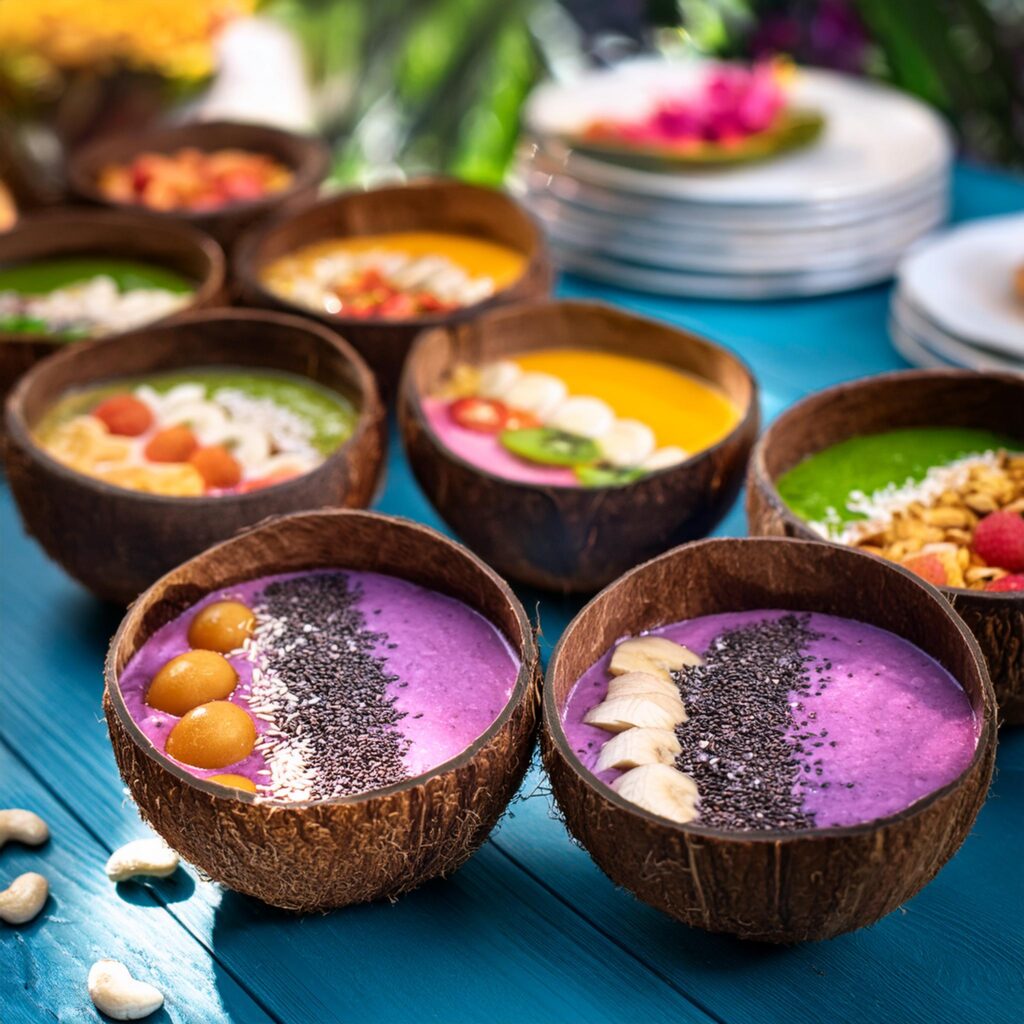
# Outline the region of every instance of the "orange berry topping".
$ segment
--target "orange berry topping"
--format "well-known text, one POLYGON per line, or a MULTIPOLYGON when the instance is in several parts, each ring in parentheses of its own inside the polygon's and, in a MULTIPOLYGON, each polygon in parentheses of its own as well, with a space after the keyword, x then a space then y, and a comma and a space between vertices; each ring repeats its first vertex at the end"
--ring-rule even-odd
POLYGON ((229 696, 237 684, 237 674, 234 668, 221 654, 208 650, 193 650, 177 656, 165 663, 155 675, 146 694, 146 702, 152 707, 176 716, 182 716, 197 706, 229 696))
POLYGON ((199 611, 191 621, 188 632, 188 641, 191 647, 224 653, 240 648, 245 640, 252 635, 256 617, 249 607, 239 601, 223 600, 211 603, 199 611))
POLYGON ((187 712, 173 728, 167 738, 165 753, 186 764, 205 769, 221 768, 242 760, 250 754, 255 744, 256 732, 253 720, 245 710, 231 702, 220 700, 201 705, 187 712))
POLYGON ((100 403, 92 410, 92 415, 104 423, 110 433, 125 436, 137 436, 146 432, 152 425, 154 420, 153 413, 144 402, 132 395, 125 393, 113 395, 100 403))
POLYGON ((197 449, 188 460, 198 471, 209 488, 224 489, 234 487, 241 481, 242 471, 240 465, 226 448, 214 445, 197 449))
POLYGON ((176 463, 187 462, 200 445, 190 429, 184 425, 176 425, 159 431, 150 439, 144 450, 145 457, 151 461, 163 463, 176 463))
POLYGON ((256 793, 256 785, 252 780, 245 776, 232 773, 225 773, 207 777, 206 781, 241 790, 252 793, 256 793))

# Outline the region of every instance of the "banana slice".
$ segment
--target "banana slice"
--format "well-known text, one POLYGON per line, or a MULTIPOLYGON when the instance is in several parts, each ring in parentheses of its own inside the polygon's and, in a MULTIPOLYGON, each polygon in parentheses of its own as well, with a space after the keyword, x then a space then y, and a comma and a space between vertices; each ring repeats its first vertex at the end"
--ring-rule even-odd
POLYGON ((630 419, 620 419, 615 422, 609 431, 600 438, 599 446, 605 461, 618 468, 629 468, 642 465, 654 452, 656 445, 655 433, 647 425, 639 421, 630 419))
POLYGON ((612 783, 612 787, 620 796, 646 811, 679 823, 685 823, 698 818, 697 807, 699 796, 696 784, 691 777, 666 764, 655 763, 641 765, 626 772, 612 783))
POLYGON ((607 698, 651 693, 660 695, 673 700, 681 700, 679 690, 675 682, 663 675, 657 675, 647 672, 630 672, 612 678, 608 687, 607 698))
POLYGON ((671 729, 683 719, 671 701, 658 694, 647 694, 642 696, 627 696, 608 699, 590 709, 584 717, 584 722, 609 732, 621 732, 635 727, 671 729))
POLYGON ((244 424, 237 421, 228 425, 217 441, 227 446, 237 460, 245 467, 250 467, 263 462, 269 458, 271 450, 270 439, 264 430, 253 424, 244 424))
POLYGON ((165 410, 164 426, 172 426, 178 424, 187 424, 203 445, 218 444, 230 424, 225 413, 218 405, 206 400, 194 402, 184 402, 165 410))
POLYGON ((642 636, 623 641, 615 649, 609 667, 609 672, 613 675, 617 676, 632 672, 645 672, 671 680, 669 672, 679 670, 685 666, 703 665, 703 660, 687 648, 663 637, 649 636, 642 636))
POLYGON ((596 765, 597 772, 612 769, 628 770, 646 764, 673 764, 682 747, 674 732, 670 729, 650 728, 632 728, 619 733, 605 743, 600 752, 596 765))
POLYGON ((531 372, 522 374, 509 388, 503 400, 511 408, 532 413, 543 421, 567 396, 567 388, 563 381, 549 374, 531 372))
POLYGON ((683 449, 677 446, 667 446, 656 450, 643 461, 641 468, 649 472, 653 472, 665 469, 682 462, 689 458, 689 454, 683 449))
POLYGON ((608 404, 597 398, 586 396, 574 396, 566 399, 558 405, 546 420, 546 425, 579 436, 595 439, 601 438, 611 430, 615 422, 615 413, 608 404))
POLYGON ((524 373, 516 363, 509 360, 499 360, 485 365, 480 369, 479 388, 479 394, 483 397, 491 399, 503 399, 509 390, 524 373))

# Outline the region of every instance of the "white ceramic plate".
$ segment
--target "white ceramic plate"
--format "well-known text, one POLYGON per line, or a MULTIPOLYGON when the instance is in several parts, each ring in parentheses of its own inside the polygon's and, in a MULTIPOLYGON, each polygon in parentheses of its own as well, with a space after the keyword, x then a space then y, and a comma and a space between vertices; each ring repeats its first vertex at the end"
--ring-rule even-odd
MULTIPOLYGON (((763 205, 816 203, 864 198, 897 190, 941 169, 952 158, 948 132, 939 117, 922 103, 892 89, 841 74, 814 69, 800 69, 790 93, 793 104, 818 110, 827 119, 821 137, 809 146, 757 164, 707 171, 686 170, 663 173, 633 169, 572 152, 563 155, 569 175, 595 184, 644 195, 714 203, 763 205)), ((524 120, 529 132, 548 139, 574 135, 595 119, 641 117, 663 96, 693 91, 711 65, 697 60, 672 62, 659 58, 644 58, 588 73, 569 83, 546 83, 536 89, 527 103, 524 120)))
POLYGON ((899 270, 900 289, 912 306, 948 334, 965 341, 1004 352, 1024 361, 1024 301, 1013 291, 1013 274, 1016 267, 1024 263, 1024 213, 977 220, 952 229, 933 240, 924 241, 904 258, 899 270))
POLYGON ((939 197, 905 215, 807 237, 793 233, 755 237, 663 229, 656 222, 628 221, 591 215, 548 199, 534 199, 528 204, 553 237, 600 254, 661 268, 741 274, 799 272, 844 268, 870 260, 886 258, 894 265, 903 251, 917 239, 945 221, 948 212, 945 197, 939 197))
POLYGON ((841 292, 881 282, 891 277, 899 258, 895 253, 888 259, 872 261, 838 270, 803 273, 742 275, 706 274, 656 268, 616 260, 552 239, 552 250, 556 261, 562 268, 611 285, 665 296, 754 300, 811 296, 841 292))
POLYGON ((890 319, 889 328, 889 334, 894 348, 904 359, 912 365, 926 369, 963 368, 959 365, 945 360, 930 351, 896 323, 890 319))
POLYGON ((520 164, 509 176, 507 184, 519 197, 544 196, 580 209, 607 216, 655 222, 680 228, 708 231, 742 231, 750 235, 776 236, 781 232, 823 232, 857 226, 894 215, 931 198, 950 195, 950 178, 948 169, 924 179, 912 188, 857 204, 817 204, 799 208, 787 206, 764 207, 728 206, 640 198, 592 186, 560 174, 544 170, 535 162, 520 164))
POLYGON ((1000 370, 1024 373, 1024 360, 1016 360, 984 348, 977 347, 945 333, 915 311, 896 288, 891 301, 891 313, 890 324, 909 337, 920 346, 936 356, 954 365, 976 370, 1000 370))

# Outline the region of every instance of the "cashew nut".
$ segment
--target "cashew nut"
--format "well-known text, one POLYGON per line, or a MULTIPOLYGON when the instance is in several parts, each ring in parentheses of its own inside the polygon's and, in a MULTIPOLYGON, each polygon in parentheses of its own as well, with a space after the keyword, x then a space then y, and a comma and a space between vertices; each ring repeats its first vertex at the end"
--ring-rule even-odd
POLYGON ((35 918, 42 909, 48 897, 49 887, 45 877, 35 872, 28 872, 19 876, 4 890, 0 892, 0 920, 12 925, 23 924, 35 918))
POLYGON ((100 1011, 115 1020, 137 1020, 150 1015, 163 1005, 164 997, 158 989, 147 983, 134 979, 124 965, 115 960, 103 959, 93 964, 88 974, 87 987, 92 1002, 100 1011))
POLYGON ((175 871, 179 864, 179 856, 159 838, 147 838, 129 842, 115 851, 107 861, 105 869, 108 878, 114 882, 120 882, 139 876, 167 877, 175 871))
POLYGON ((24 809, 6 809, 0 811, 0 847, 4 846, 7 841, 16 841, 29 845, 40 845, 48 839, 49 831, 45 821, 35 813, 24 809))

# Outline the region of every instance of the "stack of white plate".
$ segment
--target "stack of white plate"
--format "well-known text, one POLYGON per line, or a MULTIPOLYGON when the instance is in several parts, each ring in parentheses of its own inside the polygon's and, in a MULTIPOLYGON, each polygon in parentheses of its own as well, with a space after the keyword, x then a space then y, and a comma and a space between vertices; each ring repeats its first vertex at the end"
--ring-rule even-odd
POLYGON ((963 367, 978 370, 1010 370, 1024 373, 1024 297, 1014 287, 1014 274, 1024 263, 1024 213, 972 221, 919 244, 905 257, 898 270, 898 286, 894 289, 890 309, 890 333, 895 347, 910 363, 925 367, 963 367))
POLYGON ((543 221, 560 265, 600 280, 661 294, 749 299, 809 295, 849 289, 890 278, 904 249, 947 217, 952 148, 944 125, 929 108, 902 93, 868 82, 822 70, 800 70, 789 94, 794 106, 816 110, 826 118, 822 135, 805 148, 737 168, 643 170, 574 150, 566 142, 594 119, 641 117, 660 97, 691 94, 709 70, 709 63, 646 58, 584 75, 570 84, 547 83, 533 93, 525 110, 526 133, 509 184, 543 221))

